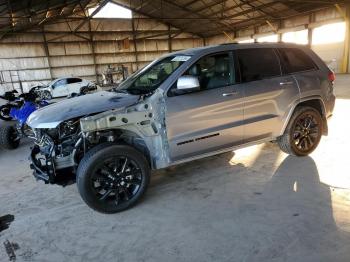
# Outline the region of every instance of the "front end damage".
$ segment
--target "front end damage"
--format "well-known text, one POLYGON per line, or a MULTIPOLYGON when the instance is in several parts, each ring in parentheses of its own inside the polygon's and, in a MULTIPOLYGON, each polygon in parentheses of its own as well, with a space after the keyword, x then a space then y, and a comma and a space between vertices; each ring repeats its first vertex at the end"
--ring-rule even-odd
POLYGON ((80 131, 79 120, 69 121, 63 123, 56 129, 34 129, 35 141, 35 146, 32 148, 30 156, 31 164, 30 166, 33 171, 33 175, 39 180, 42 180, 46 183, 66 185, 75 181, 74 173, 75 173, 77 165, 77 161, 82 153, 82 148, 83 138, 80 131))
POLYGON ((165 107, 163 95, 161 90, 156 90, 152 96, 142 97, 136 104, 120 109, 112 110, 90 116, 64 122, 54 129, 35 129, 35 145, 32 150, 31 155, 31 166, 37 179, 42 180, 46 183, 65 185, 75 181, 75 174, 80 161, 91 148, 103 143, 125 143, 133 146, 143 153, 148 159, 152 168, 159 168, 166 167, 169 163, 168 145, 165 124, 165 107))

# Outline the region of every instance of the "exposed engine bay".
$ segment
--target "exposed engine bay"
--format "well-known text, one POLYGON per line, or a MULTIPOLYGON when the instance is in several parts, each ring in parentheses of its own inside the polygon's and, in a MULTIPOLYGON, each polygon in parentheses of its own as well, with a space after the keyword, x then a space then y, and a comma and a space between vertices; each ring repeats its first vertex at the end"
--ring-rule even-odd
POLYGON ((140 98, 141 102, 121 109, 112 110, 87 116, 79 117, 62 122, 55 128, 33 128, 35 144, 32 150, 31 157, 32 162, 31 167, 34 171, 34 175, 37 179, 42 180, 46 183, 65 185, 75 182, 75 174, 80 161, 89 150, 94 147, 104 143, 121 143, 132 145, 147 156, 152 167, 160 167, 165 166, 168 161, 167 144, 166 134, 163 127, 165 120, 162 96, 158 95, 150 97, 144 97, 140 98))

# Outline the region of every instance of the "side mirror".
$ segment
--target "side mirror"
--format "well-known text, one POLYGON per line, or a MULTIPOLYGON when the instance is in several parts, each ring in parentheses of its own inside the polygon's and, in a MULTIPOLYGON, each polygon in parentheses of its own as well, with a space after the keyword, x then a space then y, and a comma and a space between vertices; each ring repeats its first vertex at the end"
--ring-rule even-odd
POLYGON ((177 89, 180 90, 191 90, 196 91, 200 90, 200 86, 198 78, 194 76, 186 75, 185 76, 181 76, 177 81, 177 89))

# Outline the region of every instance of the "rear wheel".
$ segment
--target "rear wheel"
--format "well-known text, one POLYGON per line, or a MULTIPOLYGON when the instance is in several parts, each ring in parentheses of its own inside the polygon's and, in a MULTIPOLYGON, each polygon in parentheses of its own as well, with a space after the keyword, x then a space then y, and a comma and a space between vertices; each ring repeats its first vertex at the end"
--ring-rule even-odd
POLYGON ((10 113, 11 107, 8 105, 4 105, 0 107, 0 119, 4 120, 5 121, 11 121, 12 119, 13 118, 9 115, 10 113))
POLYGON ((0 128, 0 146, 6 149, 14 149, 18 148, 20 141, 17 130, 12 126, 4 126, 0 128))
POLYGON ((80 94, 84 95, 88 93, 89 92, 89 88, 87 87, 82 87, 80 91, 80 94))
POLYGON ((319 112, 315 109, 311 107, 298 107, 294 113, 285 131, 284 135, 278 138, 277 141, 281 150, 288 154, 298 156, 305 156, 309 154, 315 150, 319 143, 323 132, 323 121, 321 116, 319 112))
POLYGON ((115 213, 127 209, 137 203, 141 198, 147 189, 150 179, 150 170, 149 165, 145 157, 137 150, 127 145, 120 145, 107 144, 95 147, 86 154, 80 163, 77 173, 77 184, 79 192, 81 196, 88 206, 99 212, 106 213, 115 213))

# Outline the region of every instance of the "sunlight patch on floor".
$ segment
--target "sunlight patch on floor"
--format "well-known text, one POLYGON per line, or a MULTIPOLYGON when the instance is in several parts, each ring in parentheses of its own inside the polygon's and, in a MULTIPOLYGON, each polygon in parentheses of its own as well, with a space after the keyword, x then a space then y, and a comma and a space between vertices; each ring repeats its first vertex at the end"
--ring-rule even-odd
POLYGON ((350 113, 350 100, 344 99, 337 99, 336 105, 333 116, 329 120, 328 124, 329 128, 329 135, 322 137, 320 145, 311 155, 317 165, 321 182, 332 187, 350 189, 350 139, 349 141, 350 133, 350 123, 349 119, 350 113))

